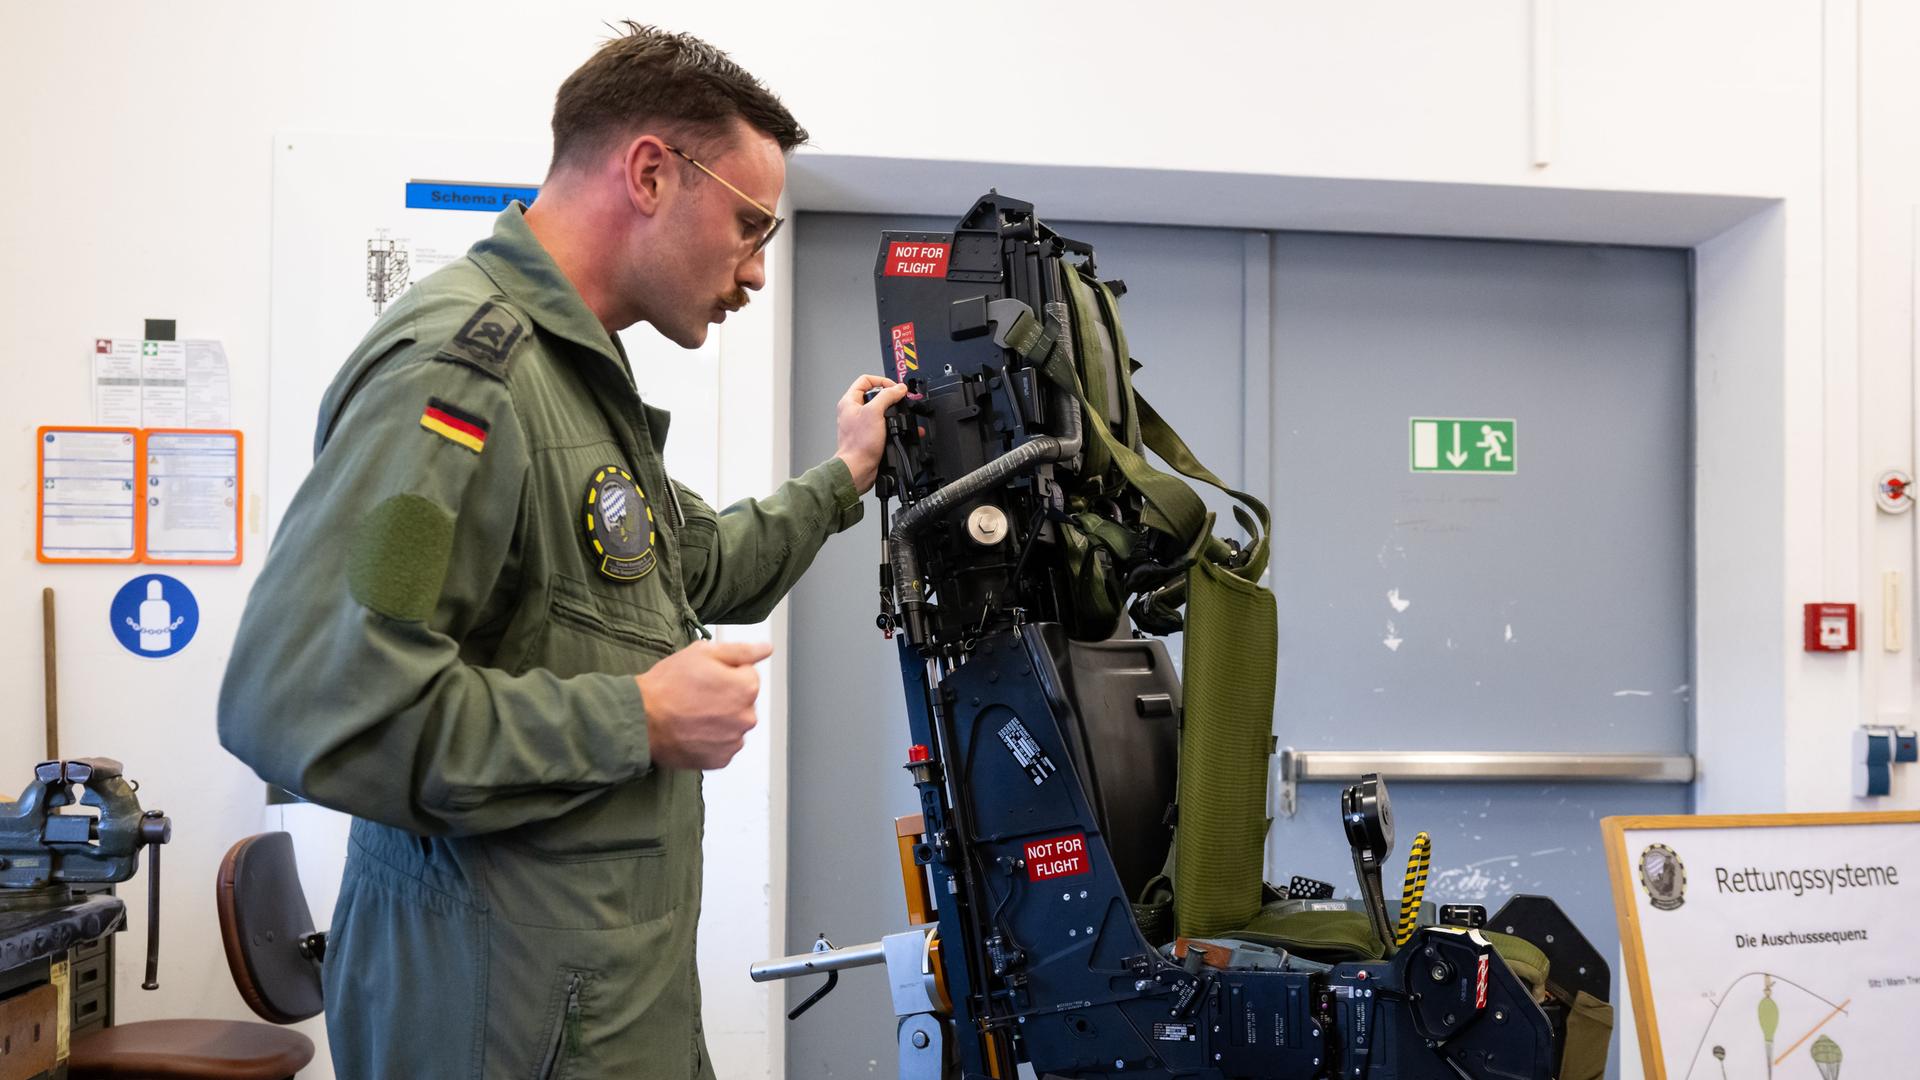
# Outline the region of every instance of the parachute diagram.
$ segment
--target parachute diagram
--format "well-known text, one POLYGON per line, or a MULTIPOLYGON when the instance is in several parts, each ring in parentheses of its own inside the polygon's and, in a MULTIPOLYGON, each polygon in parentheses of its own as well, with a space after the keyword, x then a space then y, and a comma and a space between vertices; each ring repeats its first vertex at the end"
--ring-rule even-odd
POLYGON ((1824 1080, 1841 1080, 1842 1047, 1828 1030, 1846 1017, 1851 998, 1836 1002, 1797 983, 1768 972, 1749 972, 1738 977, 1718 995, 1708 995, 1715 1007, 1689 1062, 1685 1080, 1768 1080, 1818 1076, 1824 1080), (1741 1021, 1740 1003, 1751 1001, 1752 1027, 1741 1021), (1703 1052, 1709 1045, 1713 1066, 1702 1066, 1703 1052), (1783 1029, 1792 1040, 1783 1046, 1779 1042, 1783 1029))

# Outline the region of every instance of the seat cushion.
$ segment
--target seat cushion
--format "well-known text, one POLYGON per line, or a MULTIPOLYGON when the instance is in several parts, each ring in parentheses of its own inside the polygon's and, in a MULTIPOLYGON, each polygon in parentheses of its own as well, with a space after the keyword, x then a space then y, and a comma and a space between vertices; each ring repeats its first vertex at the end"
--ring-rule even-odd
POLYGON ((315 1054, 310 1038, 291 1030, 257 1022, 187 1019, 138 1022, 109 1027, 73 1042, 68 1072, 71 1080, 95 1078, 147 1078, 165 1080, 282 1080, 307 1065, 315 1054))

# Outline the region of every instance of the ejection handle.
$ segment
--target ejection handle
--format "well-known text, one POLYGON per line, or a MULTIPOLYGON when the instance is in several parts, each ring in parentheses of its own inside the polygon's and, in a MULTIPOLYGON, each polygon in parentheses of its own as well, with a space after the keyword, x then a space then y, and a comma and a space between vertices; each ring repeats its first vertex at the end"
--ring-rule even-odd
POLYGON ((1383 959, 1390 959, 1395 951, 1394 928, 1387 918, 1380 866, 1393 844, 1393 818, 1385 781, 1377 774, 1365 774, 1359 783, 1343 790, 1341 803, 1343 823, 1350 844, 1361 895, 1373 932, 1382 941, 1383 959))

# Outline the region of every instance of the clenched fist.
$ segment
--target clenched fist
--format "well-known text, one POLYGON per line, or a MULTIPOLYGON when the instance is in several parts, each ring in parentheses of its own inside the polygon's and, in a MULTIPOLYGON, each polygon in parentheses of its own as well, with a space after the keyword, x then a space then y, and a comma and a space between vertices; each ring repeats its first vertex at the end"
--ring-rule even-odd
POLYGON ((650 754, 654 767, 709 770, 725 767, 743 746, 746 734, 757 724, 754 707, 761 681, 752 665, 771 656, 772 644, 699 641, 665 658, 636 679, 646 712, 650 754))
POLYGON ((856 492, 863 495, 873 487, 885 442, 885 413, 888 408, 906 396, 907 386, 882 376, 864 375, 854 382, 836 405, 838 445, 836 455, 848 466, 856 492), (866 393, 875 389, 881 390, 870 401, 864 400, 866 393))

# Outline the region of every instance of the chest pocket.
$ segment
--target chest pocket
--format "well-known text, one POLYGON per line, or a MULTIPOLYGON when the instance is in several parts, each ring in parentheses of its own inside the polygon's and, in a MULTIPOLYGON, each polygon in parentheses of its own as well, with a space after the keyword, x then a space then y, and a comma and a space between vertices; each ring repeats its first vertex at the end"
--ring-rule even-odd
POLYGON ((531 496, 543 557, 538 561, 545 578, 546 602, 536 650, 525 666, 546 669, 562 677, 589 672, 639 673, 687 641, 678 593, 665 492, 656 492, 613 440, 549 448, 537 454, 531 496))
POLYGON ((680 636, 675 629, 673 601, 658 584, 645 581, 628 584, 588 582, 557 571, 550 581, 548 614, 554 625, 549 628, 548 662, 542 665, 564 676, 592 671, 636 673, 678 648, 680 636), (567 640, 575 636, 592 640, 584 645, 567 640), (563 627, 569 634, 558 637, 552 632, 563 627))

